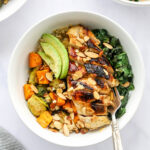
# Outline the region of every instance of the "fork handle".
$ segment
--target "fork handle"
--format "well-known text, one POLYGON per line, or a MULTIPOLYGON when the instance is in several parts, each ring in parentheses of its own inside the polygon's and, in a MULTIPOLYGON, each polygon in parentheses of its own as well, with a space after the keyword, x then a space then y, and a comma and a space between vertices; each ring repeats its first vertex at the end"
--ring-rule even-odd
POLYGON ((115 114, 113 114, 112 117, 112 134, 113 140, 114 150, 123 150, 122 143, 121 144, 121 139, 119 130, 119 126, 115 116, 115 114))

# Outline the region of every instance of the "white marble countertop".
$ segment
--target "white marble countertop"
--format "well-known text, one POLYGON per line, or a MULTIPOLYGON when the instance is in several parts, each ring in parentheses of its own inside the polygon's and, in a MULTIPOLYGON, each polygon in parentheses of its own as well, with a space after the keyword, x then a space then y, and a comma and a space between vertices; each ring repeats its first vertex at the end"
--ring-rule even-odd
MULTIPOLYGON (((146 69, 146 74, 150 73, 150 52, 149 48, 150 40, 150 7, 143 8, 129 7, 114 3, 112 0, 32 0, 28 0, 24 7, 15 14, 6 20, 0 23, 0 96, 1 94, 0 103, 0 125, 6 129, 12 134, 25 146, 27 150, 46 150, 53 149, 58 150, 62 149, 65 150, 69 150, 70 148, 58 146, 51 143, 49 143, 37 136, 28 129, 19 118, 12 105, 8 91, 7 82, 7 72, 9 60, 14 47, 22 35, 32 24, 49 15, 57 12, 69 10, 87 10, 97 12, 107 16, 118 22, 122 26, 129 32, 137 43, 143 56, 146 69)), ((149 118, 150 111, 149 104, 150 106, 150 101, 148 97, 148 93, 150 92, 150 79, 147 75, 146 79, 146 83, 145 92, 139 108, 136 113, 134 117, 130 122, 121 132, 124 148, 126 150, 143 150, 150 149, 150 116, 149 118)), ((104 142, 99 144, 83 148, 73 148, 71 149, 86 150, 97 150, 104 149, 109 150, 113 149, 111 139, 109 139, 104 142)))

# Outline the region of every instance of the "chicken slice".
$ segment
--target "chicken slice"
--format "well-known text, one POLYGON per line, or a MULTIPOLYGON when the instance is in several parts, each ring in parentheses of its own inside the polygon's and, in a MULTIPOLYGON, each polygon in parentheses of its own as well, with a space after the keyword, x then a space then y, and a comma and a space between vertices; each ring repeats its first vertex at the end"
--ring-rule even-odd
POLYGON ((87 128, 91 130, 95 130, 95 129, 109 125, 111 121, 109 119, 107 116, 95 116, 95 115, 91 117, 87 116, 89 117, 86 117, 79 115, 80 122, 81 120, 84 124, 85 128, 87 128))

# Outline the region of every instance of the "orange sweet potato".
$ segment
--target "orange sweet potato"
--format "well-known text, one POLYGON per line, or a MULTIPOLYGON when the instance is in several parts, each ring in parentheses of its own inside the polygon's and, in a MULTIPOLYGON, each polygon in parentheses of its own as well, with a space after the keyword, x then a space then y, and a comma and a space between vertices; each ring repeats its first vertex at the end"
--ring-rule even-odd
POLYGON ((52 93, 49 93, 51 99, 53 100, 57 100, 57 96, 54 92, 50 92, 52 93))
POLYGON ((51 123, 52 119, 52 117, 50 113, 48 112, 50 111, 44 111, 44 113, 43 111, 37 119, 37 121, 43 128, 47 128, 50 123, 51 123))
POLYGON ((57 99, 56 105, 59 106, 63 106, 65 104, 65 100, 59 97, 57 99))
POLYGON ((71 104, 68 100, 65 104, 64 106, 63 104, 63 109, 71 108, 71 104))
POLYGON ((40 70, 42 71, 37 71, 36 74, 38 81, 39 84, 49 84, 49 81, 46 77, 46 73, 50 71, 46 70, 40 70))
POLYGON ((35 53, 36 52, 31 52, 29 55, 29 67, 32 68, 39 66, 42 64, 42 60, 39 54, 35 53))
POLYGON ((24 87, 24 95, 26 100, 28 100, 34 93, 32 89, 31 88, 31 84, 25 84, 24 87))

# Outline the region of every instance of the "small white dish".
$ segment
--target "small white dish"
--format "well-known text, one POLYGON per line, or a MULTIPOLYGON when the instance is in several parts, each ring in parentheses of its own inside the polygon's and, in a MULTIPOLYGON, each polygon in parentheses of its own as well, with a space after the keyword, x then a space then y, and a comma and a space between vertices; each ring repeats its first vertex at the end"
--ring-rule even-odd
POLYGON ((22 7, 27 0, 9 0, 9 1, 6 5, 2 5, 0 8, 0 23, 3 19, 4 20, 13 14, 22 7))
POLYGON ((135 2, 137 1, 123 0, 114 0, 114 1, 119 3, 122 4, 132 6, 140 6, 138 7, 143 6, 150 6, 150 1, 146 0, 148 1, 141 1, 135 2))
POLYGON ((126 114, 119 120, 120 129, 122 129, 131 119, 136 111, 138 107, 143 93, 144 85, 144 80, 145 76, 144 65, 139 51, 136 44, 128 33, 119 25, 110 19, 102 15, 91 12, 76 11, 74 12, 65 12, 53 15, 42 20, 37 23, 30 28, 22 37, 16 46, 13 52, 10 62, 8 73, 8 85, 10 94, 14 107, 18 114, 21 119, 28 128, 36 134, 44 139, 48 141, 59 145, 75 147, 86 146, 98 143, 110 138, 112 133, 110 125, 101 131, 97 130, 97 131, 90 132, 84 135, 80 134, 72 134, 68 137, 66 137, 60 133, 53 133, 47 129, 43 129, 36 121, 35 117, 31 113, 28 108, 24 96, 23 90, 23 86, 26 82, 28 77, 28 54, 35 49, 37 43, 43 33, 50 32, 57 28, 72 24, 82 24, 90 28, 90 29, 95 28, 103 28, 107 29, 110 34, 115 36, 119 38, 124 49, 127 53, 131 64, 133 69, 135 90, 131 93, 129 101, 126 108, 127 110, 126 114))

